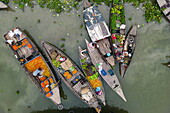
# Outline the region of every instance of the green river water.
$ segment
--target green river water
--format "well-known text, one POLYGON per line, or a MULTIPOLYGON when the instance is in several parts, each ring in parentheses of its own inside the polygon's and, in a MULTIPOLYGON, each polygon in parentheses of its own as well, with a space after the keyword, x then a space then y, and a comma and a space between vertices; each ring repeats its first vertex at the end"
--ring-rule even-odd
MULTIPOLYGON (((63 44, 65 44, 66 53, 79 65, 78 52, 78 44, 85 48, 84 38, 89 39, 87 32, 85 29, 82 15, 83 5, 78 11, 73 9, 70 13, 63 13, 58 16, 54 16, 48 9, 43 9, 38 6, 34 7, 33 9, 26 7, 24 12, 10 3, 10 7, 14 10, 6 11, 8 10, 0 10, 0 85, 0 113, 70 113, 81 113, 79 112, 88 113, 95 113, 94 109, 89 108, 68 89, 62 81, 62 87, 64 98, 61 99, 65 109, 66 110, 58 111, 56 106, 52 102, 39 92, 30 79, 26 75, 13 55, 8 47, 4 44, 3 36, 6 32, 14 27, 18 26, 28 34, 34 38, 35 42, 39 45, 41 40, 47 41, 59 47, 63 44), (62 42, 61 38, 65 38, 66 40, 62 42), (21 93, 16 94, 16 90, 21 93), (80 28, 81 24, 84 27, 80 28)), ((126 16, 126 22, 128 30, 133 24, 145 24, 138 29, 136 48, 133 59, 124 79, 119 76, 118 66, 114 69, 121 83, 125 95, 128 101, 124 102, 121 98, 104 83, 106 94, 107 106, 103 108, 103 113, 170 113, 169 105, 170 107, 170 69, 160 63, 167 62, 166 56, 170 55, 170 24, 163 18, 161 24, 154 22, 146 23, 144 18, 142 9, 136 9, 129 4, 125 4, 126 16), (132 16, 132 21, 127 20, 132 16)), ((109 19, 109 8, 103 4, 99 8, 108 24, 109 19)))

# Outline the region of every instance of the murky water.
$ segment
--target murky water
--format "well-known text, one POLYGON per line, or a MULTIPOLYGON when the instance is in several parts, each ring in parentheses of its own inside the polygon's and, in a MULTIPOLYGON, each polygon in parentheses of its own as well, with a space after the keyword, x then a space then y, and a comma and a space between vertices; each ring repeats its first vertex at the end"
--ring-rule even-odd
MULTIPOLYGON (((118 70, 115 70, 120 80, 126 97, 128 101, 126 103, 107 86, 104 81, 104 85, 106 92, 106 98, 108 106, 103 108, 103 112, 110 113, 112 112, 117 113, 138 113, 169 113, 170 100, 169 96, 170 92, 170 82, 169 69, 160 63, 167 62, 166 56, 170 54, 170 25, 164 18, 162 23, 160 24, 154 22, 146 23, 144 17, 142 16, 143 12, 141 9, 134 9, 130 4, 125 4, 127 28, 130 28, 132 24, 143 24, 145 25, 138 30, 137 44, 133 59, 130 66, 127 71, 125 79, 120 78, 118 70), (132 16, 132 21, 127 20, 132 16)), ((47 41, 59 47, 63 44, 65 44, 66 53, 79 65, 78 52, 78 44, 85 48, 84 38, 89 39, 84 24, 82 17, 82 7, 77 11, 73 10, 69 13, 64 13, 59 16, 55 16, 46 9, 39 8, 37 5, 34 9, 26 8, 24 12, 18 9, 15 9, 13 5, 10 5, 15 12, 11 11, 6 11, 0 10, 0 35, 2 36, 10 29, 17 26, 24 30, 28 31, 38 45, 40 45, 40 41, 43 40, 47 41), (64 41, 60 40, 63 38, 67 39, 64 41)), ((32 84, 31 80, 27 77, 17 61, 9 49, 4 43, 3 36, 0 39, 0 70, 1 74, 0 83, 0 113, 51 113, 58 112, 67 113, 71 110, 69 108, 77 113, 84 112, 88 113, 95 112, 94 109, 84 109, 88 106, 81 102, 62 82, 62 86, 64 93, 66 99, 62 99, 62 102, 67 110, 57 111, 57 107, 49 100, 40 93, 36 87, 32 84), (16 94, 16 90, 21 93, 16 94)), ((109 21, 109 8, 103 5, 98 7, 99 8, 107 22, 109 21)))

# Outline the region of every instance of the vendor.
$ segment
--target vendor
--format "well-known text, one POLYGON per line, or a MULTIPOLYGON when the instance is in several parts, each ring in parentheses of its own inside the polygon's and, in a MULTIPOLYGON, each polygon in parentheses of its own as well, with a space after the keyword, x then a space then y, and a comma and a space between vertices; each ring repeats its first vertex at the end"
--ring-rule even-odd
POLYGON ((6 43, 12 45, 13 45, 13 40, 6 40, 6 43))
POLYGON ((42 73, 45 71, 40 68, 39 68, 37 69, 33 72, 33 76, 42 76, 42 73))

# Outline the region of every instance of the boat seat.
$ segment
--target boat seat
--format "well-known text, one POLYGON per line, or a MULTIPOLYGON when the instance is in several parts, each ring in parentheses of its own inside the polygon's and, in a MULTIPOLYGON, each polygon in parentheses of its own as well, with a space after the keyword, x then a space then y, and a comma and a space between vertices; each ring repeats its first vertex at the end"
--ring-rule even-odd
POLYGON ((106 76, 107 74, 107 72, 103 69, 100 71, 103 76, 106 76))
POLYGON ((89 87, 85 87, 81 89, 81 93, 82 95, 88 93, 89 91, 89 87))
POLYGON ((112 76, 114 75, 114 73, 112 69, 111 69, 107 71, 109 72, 108 73, 112 76))
POLYGON ((58 53, 56 51, 52 51, 50 54, 51 58, 54 59, 58 56, 58 53))
POLYGON ((68 59, 65 60, 67 61, 61 62, 60 66, 65 70, 69 70, 71 66, 72 67, 73 66, 72 62, 68 59))

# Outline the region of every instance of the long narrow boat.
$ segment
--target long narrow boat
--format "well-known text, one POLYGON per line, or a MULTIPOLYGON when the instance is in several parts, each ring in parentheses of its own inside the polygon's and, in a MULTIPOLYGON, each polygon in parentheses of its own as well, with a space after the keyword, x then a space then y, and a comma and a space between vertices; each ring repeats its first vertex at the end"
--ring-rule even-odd
POLYGON ((80 98, 80 99, 91 107, 94 107, 98 113, 99 112, 101 111, 100 106, 99 106, 97 98, 94 91, 93 91, 83 73, 80 69, 67 55, 57 48, 45 42, 40 43, 42 44, 43 49, 52 65, 61 78, 65 83, 73 92, 76 96, 80 98))
POLYGON ((0 9, 4 9, 8 7, 8 6, 4 4, 4 3, 0 1, 0 9))
POLYGON ((113 90, 125 101, 127 101, 123 93, 122 88, 116 75, 113 71, 110 65, 106 64, 104 60, 101 58, 100 54, 97 49, 96 47, 96 43, 93 43, 95 42, 89 43, 86 39, 85 42, 86 40, 86 44, 90 57, 92 62, 97 69, 98 71, 101 75, 101 76, 105 81, 112 89, 113 90))
POLYGON ((124 7, 123 0, 111 0, 113 1, 110 11, 110 28, 111 36, 111 40, 110 40, 112 44, 112 50, 115 55, 115 59, 119 62, 121 61, 122 57, 123 47, 125 40, 125 27, 126 29, 125 20, 125 16, 124 7))
POLYGON ((129 33, 128 34, 124 44, 123 53, 123 58, 120 64, 120 73, 123 78, 125 75, 125 73, 130 64, 130 63, 132 59, 133 54, 135 49, 136 43, 135 45, 136 41, 137 30, 137 26, 133 26, 129 33))
POLYGON ((30 40, 24 32, 22 32, 20 28, 17 27, 7 32, 4 36, 5 39, 7 44, 8 44, 14 55, 19 62, 22 67, 25 71, 28 76, 30 77, 33 82, 46 97, 53 101, 58 107, 60 109, 64 108, 63 107, 61 104, 59 89, 58 83, 59 83, 55 77, 55 76, 48 65, 43 57, 31 40, 30 40))
POLYGON ((89 82, 91 86, 94 90, 97 96, 97 98, 101 100, 104 105, 106 105, 105 98, 105 93, 103 85, 100 77, 98 72, 92 62, 89 55, 88 56, 88 52, 87 49, 84 49, 84 50, 79 46, 80 59, 80 63, 83 70, 86 76, 86 78, 89 82))
POLYGON ((170 0, 157 0, 157 2, 161 9, 163 9, 163 13, 164 13, 168 20, 170 20, 170 0))
POLYGON ((99 48, 98 48, 104 59, 112 66, 116 65, 115 64, 113 54, 111 50, 111 46, 108 38, 109 37, 111 36, 107 25, 102 15, 96 6, 91 6, 91 4, 87 1, 89 0, 84 0, 84 9, 83 13, 85 25, 87 29, 89 35, 92 41, 98 43, 99 48))

